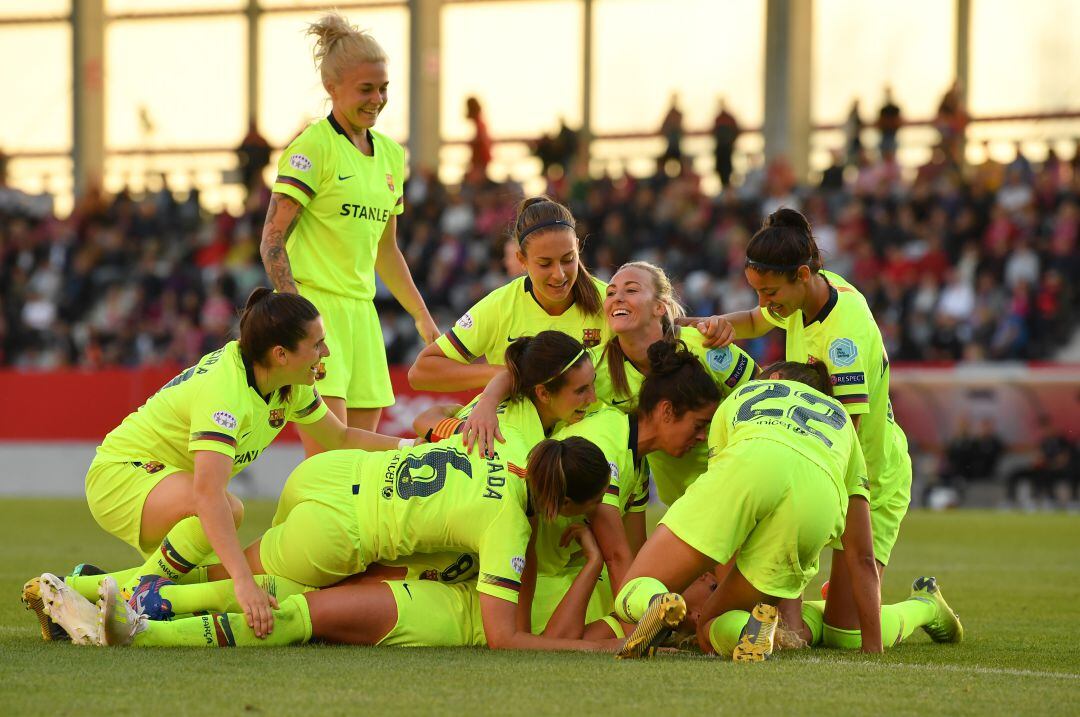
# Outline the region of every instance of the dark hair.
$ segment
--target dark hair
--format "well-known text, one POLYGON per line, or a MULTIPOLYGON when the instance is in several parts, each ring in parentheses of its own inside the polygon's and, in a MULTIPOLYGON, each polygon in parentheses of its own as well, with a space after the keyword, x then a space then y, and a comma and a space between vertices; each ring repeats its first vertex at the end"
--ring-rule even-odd
POLYGON ((823 266, 818 248, 808 221, 800 212, 789 208, 779 208, 764 220, 762 227, 751 239, 746 248, 746 266, 759 271, 783 274, 789 281, 795 281, 799 266, 807 265, 811 273, 819 272, 823 266))
MULTIPOLYGON (((307 334, 307 325, 319 316, 319 312, 311 302, 298 294, 276 293, 265 287, 257 287, 250 294, 240 316, 239 325, 239 346, 242 357, 249 364, 262 363, 268 351, 274 347, 280 345, 291 351, 296 349, 299 343, 307 334)), ((290 389, 287 385, 282 390, 282 399, 287 398, 290 389)))
MULTIPOLYGON (((663 340, 674 342, 678 335, 678 328, 673 321, 686 315, 685 310, 679 301, 665 272, 659 267, 646 261, 633 261, 621 265, 615 274, 627 269, 636 269, 646 272, 650 277, 656 300, 665 306, 665 312, 660 318, 663 340)), ((604 353, 615 396, 630 396, 630 391, 624 364, 626 357, 617 336, 612 336, 605 345, 604 353)))
POLYGON ((778 361, 764 368, 759 375, 763 379, 767 380, 772 373, 780 373, 780 377, 784 380, 800 382, 830 397, 834 395, 832 381, 828 368, 824 362, 805 363, 790 361, 778 361))
POLYGON ((546 330, 534 336, 518 337, 505 350, 505 365, 511 377, 510 399, 519 400, 527 397, 531 398, 533 389, 541 384, 551 392, 558 391, 565 383, 569 370, 590 358, 581 342, 560 331, 546 330))
MULTIPOLYGON (((576 235, 576 221, 568 208, 546 196, 541 195, 523 200, 519 205, 512 235, 517 242, 522 253, 527 254, 528 240, 550 228, 567 228, 576 235)), ((602 311, 602 298, 580 256, 582 242, 579 238, 575 246, 578 253, 578 274, 571 289, 574 302, 587 315, 599 315, 602 311)))
POLYGON ((719 390, 696 356, 690 352, 683 340, 669 341, 660 340, 651 345, 648 350, 650 372, 642 385, 637 408, 642 413, 651 413, 661 401, 666 399, 672 403, 676 418, 688 412, 720 401, 721 397, 719 390))
POLYGON ((592 442, 582 437, 571 436, 562 440, 546 439, 537 444, 530 452, 527 469, 527 479, 533 506, 541 518, 551 522, 557 517, 564 499, 568 498, 576 503, 584 503, 594 499, 605 491, 610 481, 611 469, 603 452, 592 442))

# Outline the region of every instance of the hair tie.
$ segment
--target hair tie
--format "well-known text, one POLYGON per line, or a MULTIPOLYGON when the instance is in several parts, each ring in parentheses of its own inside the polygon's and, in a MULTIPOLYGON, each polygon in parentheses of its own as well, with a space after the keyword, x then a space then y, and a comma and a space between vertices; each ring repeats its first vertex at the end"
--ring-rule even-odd
POLYGON ((575 229, 574 225, 564 220, 557 219, 552 221, 542 222, 532 226, 527 229, 518 236, 518 242, 522 243, 529 234, 542 229, 554 226, 564 226, 571 229, 575 229))

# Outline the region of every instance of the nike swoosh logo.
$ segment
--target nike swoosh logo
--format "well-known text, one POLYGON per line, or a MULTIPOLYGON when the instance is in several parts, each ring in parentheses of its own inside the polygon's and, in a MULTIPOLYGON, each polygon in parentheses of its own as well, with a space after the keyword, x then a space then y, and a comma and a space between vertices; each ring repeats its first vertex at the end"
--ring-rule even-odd
POLYGON ((632 399, 625 399, 621 400, 612 400, 612 405, 620 405, 627 402, 632 399))
POLYGON ((239 437, 239 440, 243 440, 249 436, 251 432, 249 431, 239 437))
POLYGON ((413 599, 413 595, 412 597, 411 592, 407 583, 402 583, 403 587, 409 595, 410 599, 413 599))
POLYGON ((344 176, 338 175, 338 179, 339 181, 343 181, 353 177, 356 175, 352 175, 344 176))
POLYGON ((521 337, 512 337, 508 335, 507 340, 510 343, 512 343, 521 337))

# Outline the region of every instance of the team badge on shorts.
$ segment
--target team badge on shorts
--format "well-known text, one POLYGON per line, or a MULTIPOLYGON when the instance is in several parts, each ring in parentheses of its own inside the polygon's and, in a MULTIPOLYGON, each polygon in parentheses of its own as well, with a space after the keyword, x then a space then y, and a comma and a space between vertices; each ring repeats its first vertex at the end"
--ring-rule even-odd
POLYGON ((164 463, 157 461, 148 461, 142 463, 141 466, 148 474, 154 474, 164 469, 164 463))
POLYGON ((279 428, 283 426, 285 422, 285 411, 282 407, 277 409, 271 409, 270 412, 268 421, 270 426, 274 428, 279 428))
POLYGON ((391 173, 387 173, 386 176, 387 186, 391 192, 395 192, 396 190, 393 176, 391 173))
POLYGON ((438 581, 439 577, 438 571, 434 569, 427 569, 421 573, 419 579, 421 580, 438 581))
POLYGON ((591 348, 599 345, 601 337, 600 329, 587 329, 583 329, 582 343, 587 348, 591 348))
POLYGON ((854 363, 858 353, 857 348, 853 341, 847 338, 840 338, 834 340, 829 347, 829 357, 833 364, 838 367, 847 367, 854 363))

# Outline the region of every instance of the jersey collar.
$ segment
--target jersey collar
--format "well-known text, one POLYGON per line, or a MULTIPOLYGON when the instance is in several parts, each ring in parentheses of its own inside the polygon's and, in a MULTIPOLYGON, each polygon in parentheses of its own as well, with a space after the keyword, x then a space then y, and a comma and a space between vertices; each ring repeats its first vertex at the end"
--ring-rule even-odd
MULTIPOLYGON (((338 122, 331 111, 327 116, 327 120, 335 131, 346 138, 352 146, 353 143, 348 134, 338 122)), ((372 157, 375 157, 375 145, 373 136, 370 130, 364 130, 372 147, 372 157)))
POLYGON ((638 452, 638 415, 636 411, 630 418, 629 423, 629 428, 628 447, 632 453, 633 462, 636 468, 640 467, 641 459, 638 452))
MULTIPOLYGON (((523 282, 524 290, 541 309, 546 313, 548 313, 536 296, 535 292, 533 290, 533 284, 530 277, 526 275, 523 282)), ((572 297, 572 300, 567 310, 574 305, 575 302, 572 297)))
POLYGON ((829 298, 825 304, 812 321, 807 322, 804 326, 809 326, 815 323, 823 323, 824 321, 835 307, 838 301, 838 290, 826 279, 829 289, 829 298))
POLYGON ((253 366, 244 358, 243 354, 238 351, 240 358, 245 370, 247 384, 257 394, 262 398, 265 403, 270 404, 270 394, 264 395, 260 394, 258 389, 253 366))

